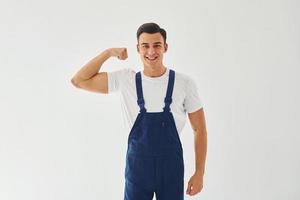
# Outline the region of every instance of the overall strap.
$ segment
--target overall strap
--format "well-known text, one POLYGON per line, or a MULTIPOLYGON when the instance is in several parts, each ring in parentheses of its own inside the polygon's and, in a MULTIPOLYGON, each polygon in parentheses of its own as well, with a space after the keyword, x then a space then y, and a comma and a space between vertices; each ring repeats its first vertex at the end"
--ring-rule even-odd
POLYGON ((165 103, 165 107, 163 108, 164 112, 169 112, 170 110, 170 105, 172 102, 172 96, 174 84, 175 78, 175 70, 174 72, 171 68, 169 71, 169 77, 167 91, 166 96, 164 101, 165 103))
POLYGON ((137 72, 135 77, 136 85, 137 101, 138 104, 140 108, 140 112, 146 112, 146 110, 144 106, 145 104, 144 100, 142 87, 141 72, 137 72))

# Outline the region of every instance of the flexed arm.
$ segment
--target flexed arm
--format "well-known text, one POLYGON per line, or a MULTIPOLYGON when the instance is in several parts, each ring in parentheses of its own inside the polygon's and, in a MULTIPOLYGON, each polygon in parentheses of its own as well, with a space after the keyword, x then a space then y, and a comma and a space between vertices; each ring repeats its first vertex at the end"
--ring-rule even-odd
POLYGON ((112 57, 116 57, 121 60, 125 60, 128 57, 126 48, 110 48, 105 50, 101 53, 95 57, 86 64, 75 74, 71 80, 71 82, 75 87, 83 89, 94 92, 104 93, 107 94, 108 92, 108 83, 107 72, 99 72, 100 69, 102 65, 108 58, 112 57))

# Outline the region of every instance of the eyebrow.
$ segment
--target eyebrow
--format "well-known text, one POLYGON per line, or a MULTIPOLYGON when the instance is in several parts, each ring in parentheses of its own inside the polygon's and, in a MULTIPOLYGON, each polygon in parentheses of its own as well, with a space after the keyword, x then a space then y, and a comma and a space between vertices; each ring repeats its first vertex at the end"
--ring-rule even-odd
MULTIPOLYGON (((160 42, 156 42, 153 44, 163 44, 160 42)), ((141 43, 141 45, 150 44, 148 43, 141 43)))

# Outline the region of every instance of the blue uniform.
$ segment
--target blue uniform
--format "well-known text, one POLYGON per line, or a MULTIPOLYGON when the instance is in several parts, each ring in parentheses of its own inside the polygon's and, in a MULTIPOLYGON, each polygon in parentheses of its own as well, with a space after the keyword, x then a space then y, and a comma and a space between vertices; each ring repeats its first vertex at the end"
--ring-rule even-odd
POLYGON ((170 69, 168 84, 165 100, 165 105, 162 112, 147 112, 143 96, 141 72, 136 73, 135 79, 136 83, 137 100, 140 110, 128 137, 128 145, 126 157, 125 179, 124 200, 152 200, 155 192, 157 200, 184 200, 184 168, 183 151, 180 139, 176 127, 173 115, 170 109, 170 105, 172 102, 172 95, 175 77, 175 72, 170 69))

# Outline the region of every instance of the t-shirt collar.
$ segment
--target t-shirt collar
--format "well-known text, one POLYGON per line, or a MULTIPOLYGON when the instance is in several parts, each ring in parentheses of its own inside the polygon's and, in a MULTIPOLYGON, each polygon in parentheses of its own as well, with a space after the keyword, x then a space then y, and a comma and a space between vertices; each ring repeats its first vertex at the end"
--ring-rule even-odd
POLYGON ((166 70, 164 74, 158 77, 150 77, 145 75, 143 71, 142 71, 141 75, 142 73, 142 78, 148 80, 162 80, 166 79, 169 74, 169 68, 167 67, 166 66, 166 70))

